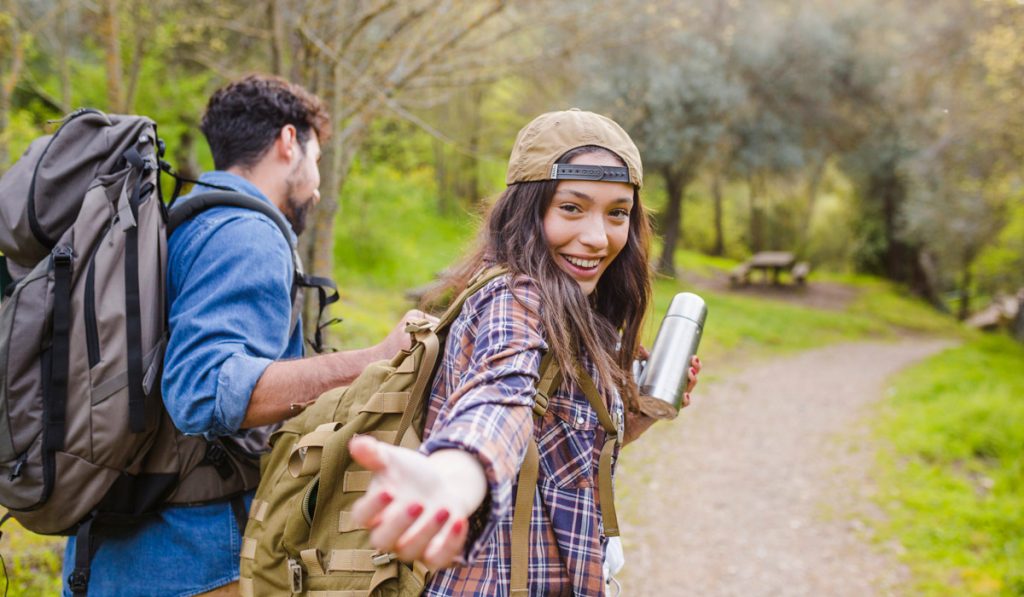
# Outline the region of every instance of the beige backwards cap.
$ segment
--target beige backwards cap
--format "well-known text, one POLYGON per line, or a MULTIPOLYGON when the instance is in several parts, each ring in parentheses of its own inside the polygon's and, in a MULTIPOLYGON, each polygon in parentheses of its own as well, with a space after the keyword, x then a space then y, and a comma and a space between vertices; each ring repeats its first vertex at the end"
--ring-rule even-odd
POLYGON ((600 180, 631 183, 638 188, 642 187, 642 165, 638 149, 628 135, 617 123, 602 115, 574 108, 566 111, 551 112, 540 115, 522 129, 517 136, 510 158, 506 178, 506 185, 522 182, 559 179, 600 180), (601 166, 555 164, 556 160, 572 149, 590 145, 598 146, 610 150, 626 163, 626 168, 601 166))

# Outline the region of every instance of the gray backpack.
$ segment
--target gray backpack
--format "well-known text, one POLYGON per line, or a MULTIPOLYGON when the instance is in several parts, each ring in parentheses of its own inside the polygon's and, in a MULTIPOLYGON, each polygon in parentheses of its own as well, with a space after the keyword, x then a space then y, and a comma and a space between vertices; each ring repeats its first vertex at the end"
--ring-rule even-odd
MULTIPOLYGON (((258 484, 258 462, 241 441, 212 441, 179 433, 162 405, 160 377, 168 334, 165 290, 168 235, 184 220, 209 207, 228 205, 258 210, 272 218, 290 243, 288 223, 268 203, 238 193, 216 192, 196 196, 167 211, 159 186, 163 150, 154 122, 145 117, 109 115, 93 110, 80 110, 68 116, 55 134, 37 139, 0 182, 0 247, 11 277, 0 304, 0 504, 27 529, 41 534, 78 534, 77 565, 67 584, 77 594, 84 594, 88 584, 88 564, 104 528, 133 524, 165 503, 190 504, 237 497, 258 484)), ((301 303, 301 286, 316 286, 329 305, 328 280, 304 276, 294 246, 293 323, 301 303)), ((243 529, 246 514, 240 498, 232 500, 243 529)), ((255 431, 257 444, 268 437, 270 430, 255 431)))

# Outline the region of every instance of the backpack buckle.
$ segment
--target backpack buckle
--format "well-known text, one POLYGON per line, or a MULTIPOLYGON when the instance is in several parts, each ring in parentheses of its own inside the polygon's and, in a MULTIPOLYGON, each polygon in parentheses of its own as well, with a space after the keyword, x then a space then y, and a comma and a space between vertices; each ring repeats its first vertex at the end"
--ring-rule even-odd
POLYGON ((68 576, 68 587, 75 593, 83 593, 87 591, 89 576, 89 571, 75 570, 68 576))
POLYGON ((378 567, 385 566, 391 563, 395 558, 394 554, 390 553, 379 553, 371 556, 371 561, 373 565, 378 567))
POLYGON ((233 469, 228 459, 228 455, 225 448, 218 442, 208 442, 204 458, 206 462, 213 466, 221 478, 226 480, 233 475, 233 469))
POLYGON ((288 563, 291 591, 294 594, 302 593, 302 583, 303 571, 301 565, 295 560, 289 559, 288 563))

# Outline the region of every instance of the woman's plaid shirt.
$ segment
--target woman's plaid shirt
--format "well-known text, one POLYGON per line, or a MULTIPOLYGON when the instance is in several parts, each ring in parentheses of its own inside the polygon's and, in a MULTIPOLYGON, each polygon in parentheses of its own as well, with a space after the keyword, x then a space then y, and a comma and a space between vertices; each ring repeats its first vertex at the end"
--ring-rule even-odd
MULTIPOLYGON (((603 595, 604 587, 602 567, 604 539, 599 507, 596 475, 604 431, 582 391, 564 384, 551 399, 546 416, 535 422, 532 411, 541 358, 547 347, 537 313, 542 308, 535 283, 527 278, 497 277, 467 301, 451 329, 437 376, 433 384, 422 452, 456 447, 477 455, 485 469, 489 489, 488 498, 472 522, 464 564, 438 572, 429 583, 424 595, 474 595, 503 596, 509 594, 512 507, 517 477, 531 432, 539 444, 540 470, 534 501, 530 538, 529 581, 531 595, 603 595)), ((621 414, 622 402, 615 392, 611 412, 621 414)))

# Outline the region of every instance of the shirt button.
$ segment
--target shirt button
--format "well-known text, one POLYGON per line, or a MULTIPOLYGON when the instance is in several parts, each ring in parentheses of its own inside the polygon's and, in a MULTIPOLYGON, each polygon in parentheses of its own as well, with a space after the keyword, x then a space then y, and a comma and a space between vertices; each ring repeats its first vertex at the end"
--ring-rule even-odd
POLYGON ((578 416, 577 420, 576 421, 578 425, 583 425, 585 422, 585 418, 582 416, 578 416))

